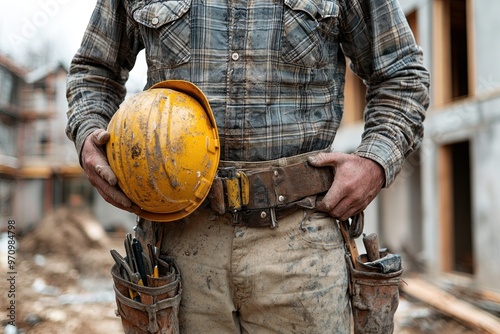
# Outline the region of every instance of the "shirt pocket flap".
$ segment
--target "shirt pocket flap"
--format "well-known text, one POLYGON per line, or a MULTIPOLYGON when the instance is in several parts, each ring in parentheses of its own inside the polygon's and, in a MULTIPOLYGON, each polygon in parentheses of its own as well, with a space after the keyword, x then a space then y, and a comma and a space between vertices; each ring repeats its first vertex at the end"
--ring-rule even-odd
POLYGON ((135 21, 150 28, 158 28, 170 22, 176 21, 186 13, 190 8, 191 4, 191 0, 170 0, 168 1, 156 2, 148 4, 134 11, 133 14, 135 21))
POLYGON ((291 9, 295 11, 301 11, 305 12, 318 21, 332 17, 338 17, 340 9, 336 1, 314 0, 284 0, 285 5, 291 9))

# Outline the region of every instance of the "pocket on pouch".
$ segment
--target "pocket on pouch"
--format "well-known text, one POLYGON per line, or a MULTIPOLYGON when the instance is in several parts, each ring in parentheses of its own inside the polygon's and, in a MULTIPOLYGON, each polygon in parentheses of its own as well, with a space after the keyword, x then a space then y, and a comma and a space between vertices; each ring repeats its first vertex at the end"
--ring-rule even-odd
POLYGON ((148 277, 148 286, 141 286, 123 279, 120 275, 119 270, 116 264, 111 268, 111 273, 113 278, 117 309, 117 313, 121 318, 123 327, 125 334, 139 334, 162 333, 175 334, 179 333, 179 326, 178 315, 182 289, 178 267, 173 259, 160 258, 158 261, 160 274, 158 278, 148 277), (136 292, 140 297, 140 302, 130 298, 129 290, 136 292))

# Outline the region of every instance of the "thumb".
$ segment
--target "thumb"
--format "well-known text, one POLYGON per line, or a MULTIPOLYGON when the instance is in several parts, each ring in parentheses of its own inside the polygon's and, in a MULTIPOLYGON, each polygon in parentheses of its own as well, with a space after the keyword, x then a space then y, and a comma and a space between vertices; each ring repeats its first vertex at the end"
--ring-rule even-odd
POLYGON ((316 167, 332 166, 336 166, 341 163, 344 159, 344 153, 334 152, 325 153, 327 152, 322 152, 310 157, 308 157, 308 163, 316 167))
POLYGON ((110 137, 110 136, 109 132, 103 129, 97 129, 93 134, 93 141, 96 145, 101 146, 105 144, 109 141, 110 137))

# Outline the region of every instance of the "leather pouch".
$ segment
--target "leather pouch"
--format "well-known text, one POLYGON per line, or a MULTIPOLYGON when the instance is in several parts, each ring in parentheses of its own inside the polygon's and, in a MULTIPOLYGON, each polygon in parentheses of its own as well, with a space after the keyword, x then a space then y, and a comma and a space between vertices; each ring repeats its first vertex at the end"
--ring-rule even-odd
POLYGON ((148 286, 139 285, 123 279, 120 275, 119 270, 116 264, 112 266, 111 271, 114 283, 114 288, 117 307, 116 314, 121 317, 124 334, 179 334, 179 326, 178 315, 182 289, 180 277, 180 273, 177 266, 173 260, 169 258, 158 259, 159 273, 159 277, 154 277, 148 276, 148 286), (130 298, 130 292, 131 290, 139 294, 136 300, 130 298))
POLYGON ((399 304, 399 285, 403 269, 389 273, 382 273, 355 269, 351 259, 348 255, 347 258, 350 281, 349 288, 354 325, 354 334, 391 334, 394 330, 394 315, 399 304))

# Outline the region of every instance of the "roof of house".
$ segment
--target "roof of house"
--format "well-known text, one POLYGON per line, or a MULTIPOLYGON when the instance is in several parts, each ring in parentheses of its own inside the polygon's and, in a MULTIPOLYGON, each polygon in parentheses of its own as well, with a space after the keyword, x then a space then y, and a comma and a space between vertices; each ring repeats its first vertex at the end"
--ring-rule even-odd
POLYGON ((14 60, 5 55, 1 53, 0 54, 0 66, 4 67, 16 75, 21 78, 24 78, 28 72, 28 70, 15 62, 14 60))
POLYGON ((52 73, 54 73, 60 70, 61 70, 67 73, 68 71, 65 65, 61 62, 57 61, 58 62, 51 62, 44 65, 26 74, 25 79, 26 82, 30 84, 34 83, 44 78, 48 75, 52 73))
POLYGON ((67 67, 63 63, 59 61, 49 62, 44 65, 33 70, 29 70, 18 63, 6 55, 0 52, 0 65, 24 80, 26 83, 31 84, 36 82, 44 78, 48 75, 56 72, 60 70, 68 72, 67 67))

